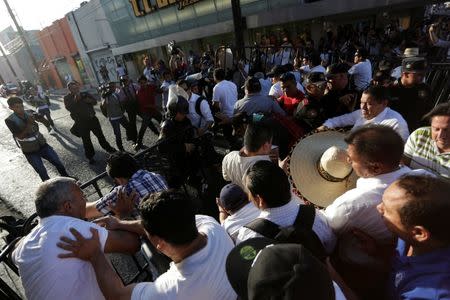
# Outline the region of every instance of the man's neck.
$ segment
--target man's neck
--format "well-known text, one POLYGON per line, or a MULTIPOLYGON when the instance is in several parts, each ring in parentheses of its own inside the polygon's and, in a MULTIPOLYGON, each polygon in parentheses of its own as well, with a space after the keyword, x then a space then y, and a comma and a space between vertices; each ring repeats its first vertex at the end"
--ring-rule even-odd
POLYGON ((259 149, 258 151, 254 152, 252 152, 246 149, 246 147, 243 147, 241 151, 240 151, 243 156, 250 157, 261 155, 267 155, 269 154, 265 153, 263 149, 259 149))
POLYGON ((410 246, 410 248, 407 252, 407 256, 417 256, 422 255, 436 251, 450 247, 449 243, 435 242, 431 242, 425 245, 415 246, 410 246))
POLYGON ((177 247, 176 253, 171 256, 170 258, 176 263, 178 263, 190 256, 194 254, 204 248, 207 244, 207 236, 201 233, 199 233, 196 238, 192 242, 185 246, 181 246, 177 247))

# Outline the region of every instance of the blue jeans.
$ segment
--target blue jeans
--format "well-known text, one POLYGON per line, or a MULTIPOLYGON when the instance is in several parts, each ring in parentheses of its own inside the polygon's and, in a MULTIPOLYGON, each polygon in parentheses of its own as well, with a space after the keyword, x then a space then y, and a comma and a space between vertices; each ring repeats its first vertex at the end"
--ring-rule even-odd
POLYGON ((120 125, 121 125, 125 128, 127 135, 128 138, 129 134, 129 123, 126 117, 124 115, 122 118, 114 120, 110 120, 110 122, 112 126, 115 137, 117 148, 118 146, 119 150, 123 150, 122 140, 121 133, 120 125))
POLYGON ((67 177, 68 175, 65 168, 59 158, 57 154, 52 147, 47 144, 43 145, 38 151, 30 153, 24 153, 27 160, 37 173, 40 177, 42 181, 48 180, 49 178, 47 171, 43 163, 42 158, 46 159, 48 161, 56 167, 58 171, 61 176, 67 177))

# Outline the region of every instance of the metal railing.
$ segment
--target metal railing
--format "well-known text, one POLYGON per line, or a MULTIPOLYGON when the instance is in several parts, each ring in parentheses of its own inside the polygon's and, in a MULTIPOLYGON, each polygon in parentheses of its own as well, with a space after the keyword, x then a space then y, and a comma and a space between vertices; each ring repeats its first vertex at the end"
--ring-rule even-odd
POLYGON ((450 101, 450 62, 445 62, 443 63, 432 63, 429 72, 426 77, 426 82, 430 87, 432 92, 432 96, 435 101, 435 105, 446 102, 450 101))

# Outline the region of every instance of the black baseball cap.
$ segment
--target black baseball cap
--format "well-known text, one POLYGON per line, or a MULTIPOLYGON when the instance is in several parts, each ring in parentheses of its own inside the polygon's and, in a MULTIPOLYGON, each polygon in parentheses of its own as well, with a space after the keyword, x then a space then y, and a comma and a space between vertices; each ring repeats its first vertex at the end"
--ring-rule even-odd
POLYGON ((347 74, 349 69, 350 69, 349 65, 345 63, 337 63, 328 67, 327 73, 326 75, 327 79, 328 77, 332 77, 334 75, 343 73, 347 74))
POLYGON ((267 72, 267 76, 270 77, 276 77, 280 76, 285 73, 285 71, 284 67, 280 66, 274 66, 268 74, 267 72))
POLYGON ((422 73, 426 72, 427 68, 427 62, 425 58, 419 57, 410 57, 402 60, 402 72, 415 73, 422 73))
POLYGON ((240 207, 243 203, 248 203, 248 198, 247 194, 243 191, 241 187, 233 183, 232 183, 225 185, 222 189, 220 193, 219 200, 220 205, 226 210, 228 211, 232 211, 240 207))
POLYGON ((308 73, 305 79, 304 84, 305 86, 309 84, 318 83, 325 83, 326 81, 326 79, 324 73, 320 72, 312 72, 308 73))
POLYGON ((324 264, 317 259, 305 248, 299 244, 274 244, 272 240, 264 238, 253 238, 245 241, 237 245, 228 255, 226 263, 226 270, 229 281, 233 288, 240 298, 252 300, 267 299, 280 299, 287 300, 302 299, 331 300, 336 298, 332 280, 324 264))

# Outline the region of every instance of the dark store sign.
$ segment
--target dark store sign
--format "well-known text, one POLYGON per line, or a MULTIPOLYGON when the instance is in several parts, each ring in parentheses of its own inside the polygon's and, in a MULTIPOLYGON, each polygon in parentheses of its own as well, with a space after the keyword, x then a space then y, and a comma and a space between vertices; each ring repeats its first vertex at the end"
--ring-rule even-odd
POLYGON ((156 11, 173 5, 178 5, 178 9, 181 10, 186 7, 202 0, 129 0, 132 6, 135 16, 139 17, 156 11))

